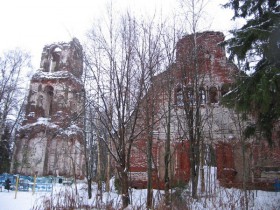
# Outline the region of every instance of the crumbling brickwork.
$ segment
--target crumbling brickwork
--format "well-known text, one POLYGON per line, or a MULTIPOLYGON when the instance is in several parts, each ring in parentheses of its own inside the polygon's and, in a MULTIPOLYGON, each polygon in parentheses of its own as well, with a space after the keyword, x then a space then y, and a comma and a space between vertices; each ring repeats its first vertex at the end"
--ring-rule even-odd
POLYGON ((80 78, 82 75, 83 69, 82 50, 81 46, 76 38, 74 38, 72 42, 66 43, 62 42, 62 43, 48 45, 43 48, 40 67, 43 72, 50 72, 65 71, 69 72, 75 76, 76 78, 80 78))
POLYGON ((84 174, 83 134, 83 120, 81 117, 83 113, 84 95, 84 88, 81 80, 81 76, 83 71, 82 56, 82 47, 75 37, 71 42, 52 44, 44 47, 41 62, 41 67, 33 76, 30 82, 30 88, 26 108, 26 118, 21 129, 18 132, 15 147, 13 162, 11 170, 14 173, 20 173, 30 175, 38 174, 39 175, 52 175, 75 176, 82 178, 84 174))
POLYGON ((177 48, 176 61, 177 65, 177 69, 176 73, 179 80, 183 80, 184 76, 187 76, 190 81, 195 73, 203 77, 203 84, 207 87, 215 86, 220 93, 222 84, 231 84, 234 80, 234 76, 238 70, 236 66, 226 58, 225 49, 222 43, 225 38, 222 32, 207 31, 207 32, 200 33, 188 35, 179 40, 176 46, 177 48), (196 72, 194 72, 194 62, 196 62, 197 68, 196 72))
POLYGON ((280 165, 279 159, 280 153, 280 148, 278 144, 273 145, 273 147, 269 146, 265 139, 263 139, 259 142, 250 141, 243 144, 238 140, 234 142, 221 142, 217 143, 216 148, 217 170, 217 177, 220 181, 223 186, 232 187, 243 188, 243 179, 245 179, 245 185, 247 189, 274 190, 274 184, 276 179, 280 179, 280 171, 279 173, 280 165))
MULTIPOLYGON (((166 136, 166 110, 169 105, 168 91, 170 91, 168 81, 172 80, 173 101, 172 103, 170 132, 171 142, 171 151, 172 155, 170 163, 170 175, 172 184, 187 183, 190 178, 190 174, 189 143, 185 136, 186 130, 180 130, 180 126, 186 126, 182 123, 186 118, 183 108, 184 103, 182 95, 184 91, 188 91, 188 98, 192 99, 191 85, 194 78, 198 78, 197 82, 199 86, 200 110, 203 122, 203 127, 201 131, 205 145, 215 149, 217 172, 217 177, 221 184, 228 187, 242 187, 244 178, 247 189, 254 189, 273 190, 273 184, 277 178, 280 179, 280 161, 279 163, 280 145, 280 126, 275 126, 273 134, 273 147, 269 146, 264 139, 246 139, 245 141, 241 135, 245 127, 240 127, 240 120, 234 110, 224 107, 220 102, 221 97, 231 90, 231 84, 233 83, 238 70, 234 64, 227 60, 224 47, 220 44, 224 41, 224 35, 220 32, 207 31, 206 32, 188 35, 178 41, 177 46, 176 63, 172 65, 165 71, 155 77, 154 82, 154 93, 152 94, 156 101, 152 112, 147 115, 154 115, 156 123, 153 127, 153 188, 164 189, 164 160, 166 136)), ((131 157, 131 168, 132 186, 137 187, 145 188, 147 184, 147 162, 146 145, 149 134, 147 133, 136 141, 131 157)), ((143 110, 142 123, 139 121, 139 127, 143 126, 145 122, 145 115, 152 105, 143 105, 143 110)), ((205 154, 209 157, 210 155, 206 150, 205 154)))
MULTIPOLYGON (((204 143, 215 147, 215 143, 235 138, 237 132, 234 128, 233 114, 226 108, 220 105, 220 98, 230 90, 230 85, 234 80, 233 75, 238 72, 237 67, 227 60, 224 47, 219 44, 224 40, 224 35, 220 32, 215 32, 210 31, 192 35, 187 35, 178 41, 177 46, 176 62, 165 71, 161 73, 154 78, 154 94, 148 92, 147 97, 151 94, 155 99, 154 109, 148 115, 154 115, 156 123, 153 127, 153 145, 154 175, 153 179, 155 182, 154 187, 160 189, 164 189, 164 171, 165 165, 164 161, 166 136, 166 111, 171 104, 170 134, 171 142, 171 157, 169 169, 170 173, 169 177, 172 186, 189 183, 190 175, 190 146, 186 134, 188 130, 185 125, 186 121, 186 116, 184 113, 182 97, 183 91, 187 91, 188 87, 195 75, 199 78, 199 88, 201 100, 201 112, 203 120, 203 127, 202 132, 204 143), (197 47, 196 65, 197 69, 194 75, 194 50, 195 46, 197 47), (171 90, 172 94, 172 100, 170 103, 168 95, 171 90), (172 81, 172 87, 170 87, 170 81, 172 81), (194 38, 196 38, 196 43, 194 44, 194 38)), ((146 144, 149 133, 136 140, 135 147, 131 154, 131 168, 132 186, 137 187, 146 187, 147 183, 147 163, 146 144), (141 172, 141 177, 138 173, 141 172)), ((143 104, 142 116, 138 126, 143 128, 145 124, 145 115, 152 105, 148 105, 143 104)), ((230 163, 231 159, 227 157, 230 163)))

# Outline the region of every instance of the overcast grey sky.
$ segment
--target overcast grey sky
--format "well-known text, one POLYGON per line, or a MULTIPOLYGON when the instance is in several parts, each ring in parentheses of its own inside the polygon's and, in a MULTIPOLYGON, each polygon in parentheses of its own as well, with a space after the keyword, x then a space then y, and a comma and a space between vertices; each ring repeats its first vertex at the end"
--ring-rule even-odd
MULTIPOLYGON (((19 0, 4 0, 0 2, 0 24, 1 28, 0 39, 0 52, 18 47, 31 51, 33 65, 35 69, 39 68, 40 57, 44 45, 63 41, 68 42, 73 37, 77 37, 82 43, 85 39, 85 33, 90 27, 94 19, 101 18, 105 14, 106 0, 19 0)), ((121 11, 129 8, 132 12, 145 15, 152 14, 156 11, 161 13, 166 16, 176 9, 177 0, 113 0, 115 7, 121 11)), ((223 31, 227 35, 228 30, 234 27, 237 24, 230 21, 233 13, 229 10, 222 9, 220 5, 226 3, 228 0, 209 0, 206 8, 207 30, 223 31)))

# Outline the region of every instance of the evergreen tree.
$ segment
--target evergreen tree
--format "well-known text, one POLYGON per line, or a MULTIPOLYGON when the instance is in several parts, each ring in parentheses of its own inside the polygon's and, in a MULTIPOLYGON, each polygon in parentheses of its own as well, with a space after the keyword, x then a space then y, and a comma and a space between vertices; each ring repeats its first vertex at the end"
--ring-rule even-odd
POLYGON ((280 3, 276 0, 230 0, 224 7, 233 9, 234 13, 233 20, 237 18, 243 18, 247 21, 240 29, 231 31, 233 37, 225 42, 229 46, 230 58, 236 58, 243 66, 244 71, 250 70, 253 74, 240 74, 237 80, 235 88, 232 92, 225 97, 225 101, 234 106, 239 111, 252 114, 256 119, 256 123, 249 126, 245 134, 247 138, 258 130, 262 131, 267 140, 272 144, 272 133, 273 125, 279 120, 280 114, 280 3))
POLYGON ((0 173, 5 173, 9 172, 11 157, 11 128, 8 126, 6 126, 2 135, 2 140, 0 143, 0 173))

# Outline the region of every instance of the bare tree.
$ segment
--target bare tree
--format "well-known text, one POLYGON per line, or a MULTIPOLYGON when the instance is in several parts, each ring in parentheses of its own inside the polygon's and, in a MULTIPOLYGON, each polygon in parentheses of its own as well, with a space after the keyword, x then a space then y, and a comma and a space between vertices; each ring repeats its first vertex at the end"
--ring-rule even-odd
MULTIPOLYGON (((153 207, 153 188, 152 183, 154 171, 153 162, 154 162, 153 151, 154 131, 155 121, 156 123, 157 108, 156 103, 157 105, 157 91, 155 88, 155 83, 154 79, 155 75, 161 71, 163 56, 163 51, 161 38, 162 34, 162 26, 156 23, 153 17, 149 22, 144 21, 139 24, 138 42, 136 47, 138 66, 143 75, 143 88, 145 96, 141 102, 142 105, 143 125, 144 134, 147 138, 147 180, 147 208, 150 209, 153 207)), ((138 126, 142 127, 141 126, 138 122, 138 126)))
POLYGON ((23 110, 22 107, 25 97, 24 83, 21 82, 25 80, 24 79, 28 72, 30 67, 30 55, 22 50, 18 49, 14 49, 16 50, 11 50, 3 54, 0 58, 0 143, 5 140, 10 142, 10 139, 3 139, 2 136, 4 133, 5 129, 9 128, 9 132, 13 135, 15 127, 19 121, 23 110))
POLYGON ((165 91, 166 99, 167 106, 163 106, 164 108, 162 117, 165 119, 164 127, 166 138, 165 144, 164 165, 164 178, 165 204, 166 208, 171 208, 171 201, 170 190, 172 187, 172 182, 171 184, 172 178, 171 176, 172 172, 172 166, 171 162, 172 158, 172 152, 171 148, 172 138, 172 129, 171 127, 174 116, 173 112, 174 96, 175 77, 174 76, 176 57, 176 44, 178 40, 182 33, 182 31, 176 24, 177 17, 175 15, 171 22, 165 23, 164 32, 162 35, 162 40, 164 48, 164 65, 166 69, 166 78, 163 82, 163 86, 165 87, 165 91))
POLYGON ((207 1, 201 0, 197 1, 193 0, 182 0, 180 2, 184 11, 186 23, 192 35, 189 44, 188 52, 176 52, 179 56, 178 63, 178 69, 181 75, 181 79, 180 83, 183 103, 183 114, 186 118, 185 129, 190 145, 191 178, 192 194, 192 198, 197 198, 198 179, 201 165, 201 158, 203 158, 202 148, 203 144, 203 126, 201 111, 202 95, 202 91, 201 87, 203 87, 205 72, 203 72, 203 67, 205 60, 200 54, 204 52, 198 42, 198 36, 199 25, 206 2, 207 1))
POLYGON ((98 93, 99 103, 95 104, 97 113, 99 117, 100 122, 108 134, 108 139, 100 138, 106 145, 108 150, 113 159, 120 184, 123 209, 129 204, 128 180, 128 173, 130 162, 130 155, 132 144, 138 134, 135 129, 136 123, 138 117, 139 105, 140 101, 143 96, 143 87, 144 75, 137 67, 135 63, 135 45, 137 37, 136 34, 136 21, 128 14, 121 18, 120 22, 107 25, 108 28, 99 25, 92 30, 89 34, 91 50, 87 53, 86 62, 87 67, 91 69, 91 73, 95 81, 96 87, 95 89, 98 93), (96 75, 99 71, 99 76, 96 75), (108 140, 112 141, 109 144, 108 140))
MULTIPOLYGON (((94 145, 94 139, 92 131, 93 130, 93 124, 92 107, 90 103, 88 103, 87 98, 88 100, 88 95, 85 90, 84 93, 84 115, 83 113, 84 119, 84 145, 83 143, 84 149, 85 161, 87 185, 88 185, 88 199, 92 198, 92 184, 94 173, 94 165, 96 161, 95 162, 96 159, 94 155, 95 150, 94 145)), ((86 81, 87 76, 85 72, 84 78, 86 81)))

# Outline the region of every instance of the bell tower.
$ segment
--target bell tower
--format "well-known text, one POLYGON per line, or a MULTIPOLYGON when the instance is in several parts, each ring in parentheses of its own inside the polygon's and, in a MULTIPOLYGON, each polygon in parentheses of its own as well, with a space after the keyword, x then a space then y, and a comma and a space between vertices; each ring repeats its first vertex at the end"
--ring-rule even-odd
POLYGON ((40 68, 33 76, 30 82, 30 88, 26 108, 26 118, 22 126, 17 135, 11 172, 31 175, 36 172, 39 175, 54 175, 84 177, 83 127, 84 87, 81 78, 83 71, 83 66, 82 47, 77 39, 75 38, 68 43, 55 43, 44 47, 41 58, 40 68))

